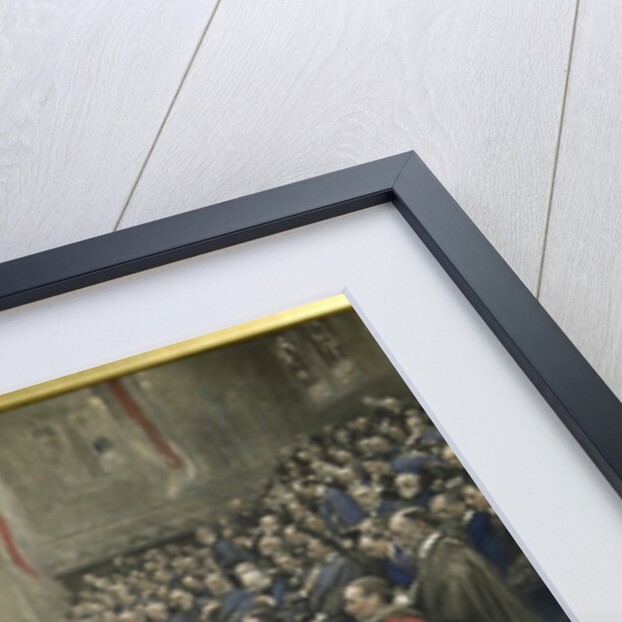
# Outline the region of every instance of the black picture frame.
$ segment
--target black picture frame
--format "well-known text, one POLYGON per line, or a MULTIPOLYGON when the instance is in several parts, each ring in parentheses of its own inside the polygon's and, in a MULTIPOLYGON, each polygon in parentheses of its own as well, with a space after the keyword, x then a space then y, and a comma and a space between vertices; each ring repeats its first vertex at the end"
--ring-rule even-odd
POLYGON ((398 210, 580 444, 620 496, 622 492, 622 404, 415 152, 411 151, 89 239, 0 264, 0 311, 194 256, 388 202, 398 210))

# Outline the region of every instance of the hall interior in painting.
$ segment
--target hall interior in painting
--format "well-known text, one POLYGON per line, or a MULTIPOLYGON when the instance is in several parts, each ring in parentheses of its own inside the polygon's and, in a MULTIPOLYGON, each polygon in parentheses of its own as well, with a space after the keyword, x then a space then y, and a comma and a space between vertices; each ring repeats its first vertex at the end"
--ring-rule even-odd
POLYGON ((119 377, 7 411, 0 416, 0 599, 7 622, 406 622, 560 622, 568 618, 355 312, 350 309, 119 377))

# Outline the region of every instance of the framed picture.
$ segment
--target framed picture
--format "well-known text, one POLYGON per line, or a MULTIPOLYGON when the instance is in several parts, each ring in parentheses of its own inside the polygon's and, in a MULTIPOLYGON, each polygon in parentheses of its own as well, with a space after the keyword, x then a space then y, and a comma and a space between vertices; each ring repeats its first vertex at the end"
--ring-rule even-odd
MULTIPOLYGON (((403 528, 420 535, 431 525, 429 551, 449 544, 482 562, 477 582, 450 580, 452 563, 433 573, 418 540, 405 567, 415 573, 401 583, 372 565, 335 591, 336 608, 323 610, 303 587, 294 599, 301 609, 276 605, 275 593, 244 612, 245 622, 291 616, 306 620, 418 617, 428 620, 547 619, 615 620, 622 611, 616 586, 622 549, 620 513, 622 412, 620 403, 414 153, 407 153, 2 264, 0 278, 3 416, 0 486, 0 536, 11 619, 41 621, 43 613, 71 605, 68 619, 137 620, 225 619, 217 585, 206 586, 208 571, 252 593, 252 580, 280 574, 258 548, 263 536, 274 536, 273 554, 293 551, 257 521, 234 533, 255 556, 239 569, 214 567, 211 558, 194 575, 195 553, 212 549, 213 521, 250 511, 243 505, 275 500, 250 477, 235 480, 209 464, 217 452, 243 462, 269 478, 301 441, 322 445, 321 461, 330 472, 333 433, 360 419, 373 444, 386 442, 392 422, 409 436, 409 425, 427 429, 430 445, 394 438, 390 458, 375 461, 377 449, 356 447, 351 458, 359 493, 343 483, 340 490, 361 509, 366 492, 380 502, 395 501, 397 510, 381 518, 371 509, 346 529, 318 511, 333 475, 306 471, 288 476, 297 499, 313 489, 316 527, 301 529, 318 557, 339 555, 349 560, 390 546, 394 571, 403 528), (162 364, 161 347, 188 356, 187 346, 283 313, 298 324, 254 337, 270 341, 270 357, 257 355, 259 363, 211 364, 204 383, 230 396, 224 399, 183 373, 165 382, 154 370, 170 370, 182 362, 162 364), (407 473, 430 498, 417 508, 400 502, 394 459, 415 459, 426 452, 445 474, 431 479, 432 467, 407 473), (492 547, 506 555, 507 566, 468 541, 468 520, 477 505, 497 527, 492 547), (500 602, 476 613, 452 589, 464 595, 490 575, 500 602), (207 413, 214 445, 201 454, 200 435, 177 411, 186 402, 207 413), (251 386, 258 412, 253 416, 244 390, 233 382, 255 365, 265 377, 276 364, 283 379, 251 386), (301 416, 284 417, 282 396, 284 383, 297 387, 301 416), (390 387, 376 385, 372 362, 388 366, 385 356, 399 375, 390 387), (343 294, 354 310, 320 318, 316 309, 343 294), (142 585, 149 601, 137 603, 135 581, 150 581, 162 570, 167 594, 142 585), (240 447, 254 437, 262 450, 249 457, 240 447), (351 345, 354 324, 367 346, 351 345), (429 595, 434 576, 443 598, 429 595), (126 414, 125 430, 109 413, 126 414), (219 438, 235 447, 230 453, 217 446, 219 438), (296 314, 311 313, 311 329, 296 314), (383 488, 378 467, 393 483, 383 488), (353 583, 368 574, 381 580, 353 583)), ((307 549, 294 555, 313 587, 321 565, 307 549)), ((205 357, 251 344, 246 341, 204 353, 205 357)), ((279 512, 279 529, 288 527, 279 512)))

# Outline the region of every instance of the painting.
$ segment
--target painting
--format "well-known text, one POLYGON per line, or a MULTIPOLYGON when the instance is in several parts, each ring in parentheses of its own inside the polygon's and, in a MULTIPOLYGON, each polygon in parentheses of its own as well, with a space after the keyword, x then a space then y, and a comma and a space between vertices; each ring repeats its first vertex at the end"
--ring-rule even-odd
POLYGON ((208 347, 173 348, 174 353, 142 365, 120 363, 93 382, 69 378, 49 389, 24 391, 0 404, 0 584, 1 620, 16 622, 533 622, 560 622, 568 619, 552 594, 353 309, 342 305, 295 321, 263 321, 253 332, 233 331, 208 347))

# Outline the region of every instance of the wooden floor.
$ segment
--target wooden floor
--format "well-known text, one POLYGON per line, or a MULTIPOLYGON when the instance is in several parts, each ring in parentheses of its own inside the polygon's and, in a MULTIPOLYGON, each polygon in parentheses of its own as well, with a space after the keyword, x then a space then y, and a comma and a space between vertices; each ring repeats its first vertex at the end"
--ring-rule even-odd
POLYGON ((621 46, 622 4, 613 0, 548 0, 458 2, 454 0, 288 0, 186 0, 182 3, 151 0, 116 2, 34 3, 10 0, 0 4, 0 260, 5 260, 248 193, 414 148, 621 398, 622 392, 622 130, 619 113, 622 100, 621 46))

